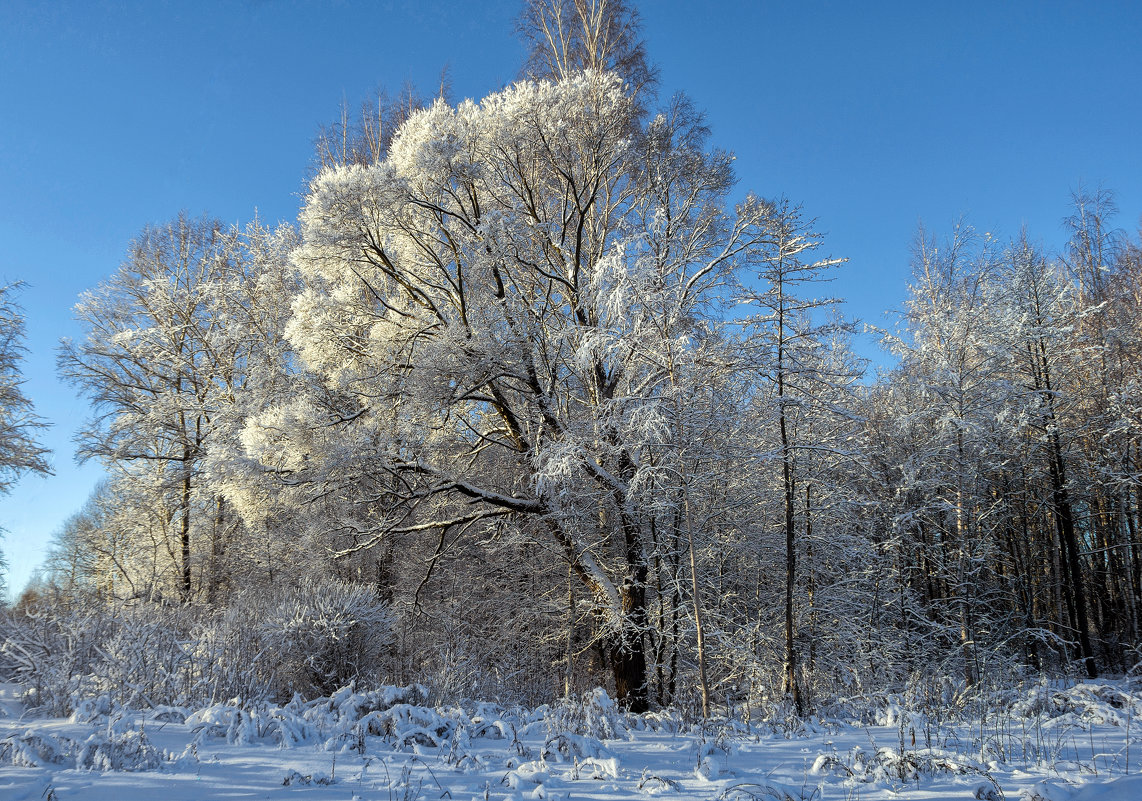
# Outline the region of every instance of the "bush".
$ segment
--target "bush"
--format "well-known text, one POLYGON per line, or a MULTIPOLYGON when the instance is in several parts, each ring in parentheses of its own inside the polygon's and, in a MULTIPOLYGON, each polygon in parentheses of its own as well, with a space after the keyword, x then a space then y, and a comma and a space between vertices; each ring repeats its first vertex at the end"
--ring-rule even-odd
POLYGON ((53 615, 43 611, 7 616, 0 623, 0 680, 23 685, 25 703, 29 709, 45 715, 61 717, 71 714, 77 699, 99 695, 105 683, 92 676, 94 666, 104 661, 98 646, 107 639, 109 626, 105 617, 94 613, 69 612, 53 615))
POLYGON ((269 609, 260 630, 260 638, 263 648, 272 653, 276 664, 275 689, 278 696, 286 698, 297 692, 307 697, 329 695, 341 687, 360 680, 370 683, 377 682, 385 651, 391 643, 391 617, 387 606, 368 590, 360 586, 334 581, 307 580, 269 609))
POLYGON ((45 609, 0 616, 0 681, 23 684, 28 710, 55 717, 70 716, 85 700, 100 699, 101 709, 197 706, 237 698, 255 704, 273 696, 286 700, 296 693, 309 697, 322 696, 356 681, 376 682, 391 635, 388 609, 366 588, 334 581, 307 581, 284 595, 272 598, 256 594, 240 597, 223 613, 209 614, 199 610, 135 604, 110 606, 92 611, 45 609))

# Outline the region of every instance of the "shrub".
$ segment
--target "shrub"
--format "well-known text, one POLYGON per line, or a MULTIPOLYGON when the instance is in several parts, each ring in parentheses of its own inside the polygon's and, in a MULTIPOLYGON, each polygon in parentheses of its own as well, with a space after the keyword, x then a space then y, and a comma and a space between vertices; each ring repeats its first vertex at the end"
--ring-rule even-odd
POLYGON ((360 680, 371 683, 377 680, 384 654, 391 642, 391 617, 387 606, 368 590, 360 586, 334 581, 307 580, 269 609, 260 629, 259 638, 264 649, 271 653, 276 666, 275 689, 280 697, 288 697, 294 693, 309 697, 329 695, 339 688, 360 680))

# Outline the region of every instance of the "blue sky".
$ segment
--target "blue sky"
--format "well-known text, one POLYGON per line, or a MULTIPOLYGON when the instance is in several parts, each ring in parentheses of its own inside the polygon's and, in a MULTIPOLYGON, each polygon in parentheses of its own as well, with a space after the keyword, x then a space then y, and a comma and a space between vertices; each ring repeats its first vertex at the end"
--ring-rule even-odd
MULTIPOLYGON (((26 478, 0 505, 11 584, 18 592, 41 559, 50 535, 83 504, 100 473, 96 466, 75 467, 72 436, 88 410, 54 375, 54 351, 60 337, 79 335, 70 314, 78 294, 112 275, 130 241, 146 224, 170 219, 183 209, 232 221, 294 219, 312 162, 312 141, 320 125, 335 121, 342 98, 355 107, 380 85, 395 93, 408 81, 431 94, 447 64, 455 98, 480 97, 514 80, 523 54, 512 33, 516 0, 383 2, 252 0, 245 2, 5 2, 0 3, 0 279, 28 281, 22 300, 28 314, 27 391, 52 426, 44 438, 54 452, 55 478, 26 478)), ((1142 196, 1142 2, 807 2, 767 3, 648 0, 641 4, 649 53, 661 69, 663 94, 684 90, 707 112, 714 144, 735 151, 742 189, 800 201, 825 233, 828 252, 851 259, 830 291, 849 299, 848 313, 875 324, 904 298, 910 243, 919 222, 940 233, 964 215, 979 228, 1013 237, 1022 225, 1049 248, 1060 248, 1069 192, 1081 183, 1115 189, 1122 212, 1116 223, 1137 233, 1142 196)), ((860 348, 874 356, 870 338, 860 348)))

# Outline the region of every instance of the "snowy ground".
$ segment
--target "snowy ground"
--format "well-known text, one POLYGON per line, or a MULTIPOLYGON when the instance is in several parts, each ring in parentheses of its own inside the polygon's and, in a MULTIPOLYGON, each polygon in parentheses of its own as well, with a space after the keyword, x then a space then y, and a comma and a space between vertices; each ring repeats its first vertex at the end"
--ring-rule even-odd
POLYGON ((24 717, 14 685, 0 685, 0 799, 185 800, 215 798, 413 801, 419 799, 720 799, 727 801, 868 801, 897 798, 1056 801, 1139 801, 1142 797, 1142 726, 1132 721, 1139 698, 1122 684, 1106 683, 1053 691, 1039 687, 970 724, 950 725, 888 705, 868 723, 816 723, 791 733, 779 725, 713 724, 697 726, 672 715, 622 716, 599 694, 590 703, 533 712, 483 705, 438 710, 419 705, 416 689, 387 688, 371 693, 340 692, 332 698, 253 710, 224 704, 197 711, 161 707, 145 714, 108 712, 106 701, 89 702, 67 721, 24 717))

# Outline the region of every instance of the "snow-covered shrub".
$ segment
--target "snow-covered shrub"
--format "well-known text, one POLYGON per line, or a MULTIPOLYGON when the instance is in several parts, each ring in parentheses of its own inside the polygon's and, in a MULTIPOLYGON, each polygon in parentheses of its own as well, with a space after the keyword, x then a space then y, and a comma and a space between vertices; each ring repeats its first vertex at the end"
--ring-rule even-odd
POLYGON ((161 607, 149 605, 137 605, 105 610, 101 637, 97 645, 99 657, 91 666, 93 686, 101 693, 106 694, 113 706, 147 709, 166 703, 187 703, 195 680, 201 670, 186 647, 187 633, 193 624, 193 611, 180 607, 161 607))
POLYGON ((808 773, 816 776, 831 775, 861 783, 892 782, 909 782, 940 775, 976 777, 985 780, 990 787, 998 791, 998 787, 987 766, 967 756, 948 750, 927 748, 909 749, 879 748, 869 751, 857 746, 844 755, 835 753, 818 755, 808 773))
POLYGON ((386 736, 393 740, 398 748, 410 749, 414 746, 422 746, 438 748, 450 742, 458 725, 458 720, 427 707, 404 704, 397 704, 387 710, 371 712, 360 720, 360 724, 366 733, 386 736))
POLYGON ((43 767, 49 765, 63 765, 81 770, 110 771, 140 771, 153 770, 172 760, 174 756, 152 745, 144 731, 128 726, 122 727, 109 726, 104 730, 96 731, 82 741, 63 736, 54 736, 29 730, 24 735, 13 735, 0 740, 0 764, 18 767, 43 767))
POLYGON ((542 760, 524 762, 504 775, 502 782, 510 789, 516 791, 525 791, 533 793, 551 778, 547 767, 547 763, 542 760))
POLYGON ((323 696, 357 680, 375 683, 390 636, 389 610, 366 588, 335 581, 308 581, 282 595, 253 594, 236 598, 229 608, 216 612, 193 607, 167 607, 142 603, 110 604, 91 611, 48 607, 0 617, 0 680, 22 684, 28 711, 63 718, 77 712, 86 721, 120 708, 140 709, 181 708, 237 699, 253 705, 273 696, 287 699, 297 692, 307 697, 323 696))
POLYGON ((117 771, 132 772, 154 770, 173 759, 172 755, 154 746, 143 731, 131 729, 123 732, 95 732, 76 749, 75 768, 99 771, 117 771))
POLYGON ((264 701, 271 693, 276 656, 268 652, 261 628, 268 600, 262 593, 244 593, 235 597, 230 605, 218 614, 200 622, 193 632, 188 644, 193 653, 198 672, 193 692, 196 703, 213 703, 236 698, 249 702, 264 701))
POLYGON ((685 715, 677 707, 669 707, 664 709, 628 716, 627 721, 630 728, 636 731, 647 731, 676 734, 685 730, 692 724, 689 717, 685 715))
POLYGON ((681 784, 676 780, 653 773, 649 769, 644 768, 637 787, 639 791, 648 796, 654 796, 669 793, 680 793, 683 789, 681 784))
POLYGON ((332 785, 336 783, 336 779, 322 773, 306 774, 302 774, 296 770, 292 770, 282 779, 282 786, 307 786, 311 785, 328 786, 332 785))
POLYGON ((565 732, 550 734, 545 741, 542 754, 544 759, 553 762, 575 762, 587 759, 607 759, 613 756, 601 741, 593 737, 565 732))
POLYGON ((212 738, 220 738, 232 745, 248 745, 260 742, 268 742, 283 748, 290 748, 318 737, 318 728, 303 716, 298 708, 291 704, 284 707, 267 707, 263 705, 244 707, 228 704, 217 704, 194 712, 185 719, 194 734, 196 743, 212 738))
POLYGON ((107 718, 114 712, 116 707, 109 695, 103 694, 98 696, 81 699, 75 704, 68 721, 74 723, 80 722, 89 723, 95 723, 107 718))
POLYGON ((360 680, 367 682, 376 681, 383 656, 391 641, 391 619, 388 607, 366 588, 333 580, 306 580, 297 588, 289 592, 268 610, 259 631, 260 644, 271 656, 275 671, 275 687, 280 697, 288 697, 296 692, 309 697, 328 695, 340 688, 360 680))
POLYGON ((210 698, 209 677, 214 668, 213 660, 195 652, 193 631, 196 618, 195 610, 138 604, 109 606, 92 611, 45 609, 5 619, 0 644, 0 670, 6 680, 21 683, 25 689, 25 703, 30 711, 51 716, 72 716, 88 721, 120 708, 150 709, 165 705, 180 706, 210 698))
POLYGON ((37 611, 33 613, 4 617, 0 634, 0 680, 18 683, 24 687, 24 701, 29 711, 51 716, 63 717, 71 714, 78 699, 99 695, 100 683, 94 673, 96 667, 103 659, 98 646, 107 639, 109 622, 104 615, 68 611, 57 614, 37 611))
POLYGON ((714 781, 728 772, 731 758, 734 754, 735 748, 731 740, 722 736, 707 737, 701 734, 694 743, 694 775, 704 781, 714 781))
POLYGON ((218 703, 191 712, 184 718, 197 743, 213 738, 223 739, 234 746, 263 742, 287 748, 306 743, 315 743, 326 750, 338 751, 348 747, 363 751, 362 743, 365 736, 383 736, 399 748, 411 750, 415 746, 439 747, 451 738, 462 723, 470 723, 461 711, 452 716, 420 705, 425 697, 425 688, 415 685, 407 687, 384 686, 372 691, 358 692, 351 687, 342 688, 333 694, 306 701, 299 694, 281 706, 264 702, 218 703))
POLYGON ((307 720, 316 721, 321 717, 332 725, 346 727, 360 723, 373 713, 386 711, 398 705, 423 706, 428 698, 428 690, 421 685, 411 685, 403 687, 385 685, 371 690, 358 690, 350 686, 342 687, 328 697, 321 697, 302 704, 297 696, 287 707, 302 706, 307 720))
POLYGON ((568 699, 552 707, 544 719, 549 735, 568 733, 592 738, 599 740, 630 738, 630 728, 626 721, 626 716, 602 688, 597 688, 586 693, 578 700, 568 699))
POLYGON ((268 671, 259 671, 259 664, 242 648, 243 626, 219 627, 216 620, 192 609, 135 604, 107 606, 93 611, 46 609, 3 619, 0 641, 0 679, 23 684, 28 710, 50 716, 73 716, 86 722, 120 708, 151 709, 199 704, 223 697, 257 697, 254 687, 268 685, 268 671))
POLYGON ((1081 682, 1068 687, 1046 682, 1037 682, 1026 689, 1012 690, 997 698, 994 705, 1020 718, 1042 717, 1051 720, 1061 720, 1083 727, 1100 724, 1112 724, 1124 729, 1128 722, 1142 715, 1142 678, 1129 678, 1115 681, 1105 680, 1081 682))
POLYGON ((52 764, 64 763, 71 740, 29 730, 22 735, 12 735, 0 740, 0 765, 19 767, 40 767, 52 764))

